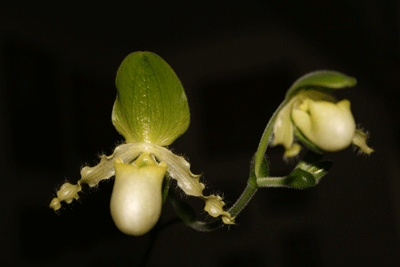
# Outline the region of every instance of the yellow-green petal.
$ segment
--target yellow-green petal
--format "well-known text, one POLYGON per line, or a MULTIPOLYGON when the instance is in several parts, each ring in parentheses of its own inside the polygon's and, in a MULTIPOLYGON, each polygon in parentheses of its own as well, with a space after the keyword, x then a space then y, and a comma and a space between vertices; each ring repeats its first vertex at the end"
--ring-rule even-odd
POLYGON ((70 203, 75 199, 79 199, 78 193, 79 191, 80 193, 81 189, 80 183, 73 185, 69 183, 66 183, 62 185, 60 189, 57 193, 57 197, 52 200, 49 206, 51 208, 56 211, 57 210, 61 208, 61 202, 64 201, 69 204, 70 203))
POLYGON ((179 187, 188 195, 199 197, 205 201, 205 209, 211 216, 216 217, 221 216, 224 223, 230 224, 234 224, 234 217, 231 217, 229 213, 223 210, 225 204, 220 196, 212 195, 208 196, 204 196, 203 191, 205 187, 204 184, 199 181, 200 175, 193 174, 190 170, 190 165, 183 157, 175 155, 167 149, 156 145, 147 145, 147 151, 152 154, 160 161, 166 162, 168 166, 168 172, 170 177, 176 180, 179 187))
POLYGON ((204 210, 208 212, 208 214, 214 217, 222 216, 222 219, 225 224, 235 224, 234 219, 229 213, 223 210, 223 208, 225 204, 220 196, 216 195, 209 195, 211 196, 203 197, 205 204, 204 210))
POLYGON ((57 193, 57 197, 53 199, 50 205, 54 210, 58 210, 61 206, 61 202, 64 201, 69 204, 75 199, 79 198, 78 194, 82 189, 81 184, 87 184, 91 187, 95 186, 102 180, 108 179, 115 174, 114 163, 115 158, 121 158, 125 163, 129 163, 139 156, 141 152, 145 149, 146 145, 141 143, 135 144, 130 143, 128 144, 123 144, 117 147, 116 148, 111 156, 102 155, 100 162, 96 166, 92 167, 87 166, 81 169, 81 178, 75 186, 69 183, 65 183, 59 190, 57 193))

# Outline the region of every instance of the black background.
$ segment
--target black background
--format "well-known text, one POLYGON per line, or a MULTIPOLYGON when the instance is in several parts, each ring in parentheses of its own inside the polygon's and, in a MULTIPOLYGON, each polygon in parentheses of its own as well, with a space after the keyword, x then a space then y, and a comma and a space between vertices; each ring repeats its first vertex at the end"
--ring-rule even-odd
MULTIPOLYGON (((176 72, 186 90, 191 111, 191 124, 188 131, 171 146, 175 152, 190 158, 193 173, 202 173, 207 186, 206 193, 222 192, 229 206, 239 197, 247 181, 249 164, 268 119, 283 99, 286 90, 300 75, 319 69, 337 70, 357 78, 358 86, 338 92, 338 99, 349 98, 357 123, 370 133, 369 144, 377 151, 370 156, 357 155, 351 148, 324 156, 335 161, 330 172, 316 188, 305 190, 261 189, 237 220, 237 225, 210 233, 198 233, 178 222, 169 202, 162 208, 161 225, 173 221, 160 231, 147 261, 148 266, 273 266, 399 266, 399 211, 400 207, 398 98, 399 82, 399 5, 392 1, 329 1, 306 0, 301 1, 246 1, 233 4, 226 1, 131 1, 130 5, 113 2, 90 4, 47 4, 18 2, 0 3, 0 150, 1 190, 0 261, 3 266, 136 266, 142 263, 151 240, 151 234, 140 237, 125 236, 114 227, 108 210, 113 180, 103 182, 95 189, 85 188, 80 200, 64 207, 58 215, 47 207, 56 190, 66 180, 75 183, 79 178, 79 168, 87 164, 94 165, 101 153, 111 154, 115 145, 123 141, 111 124, 111 111, 116 92, 114 85, 116 71, 125 56, 134 51, 151 51, 165 59, 176 72)), ((278 147, 267 150, 273 175, 286 175, 295 163, 282 161, 283 148, 278 147)), ((205 218, 200 200, 188 198, 199 211, 199 218, 205 218)))

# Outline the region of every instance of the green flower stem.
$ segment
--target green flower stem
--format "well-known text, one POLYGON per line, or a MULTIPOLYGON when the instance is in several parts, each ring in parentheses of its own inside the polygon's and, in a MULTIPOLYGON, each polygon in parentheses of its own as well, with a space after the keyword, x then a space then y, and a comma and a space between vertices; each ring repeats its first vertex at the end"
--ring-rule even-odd
POLYGON ((269 166, 264 157, 272 136, 274 123, 280 111, 286 104, 288 100, 282 101, 282 103, 274 113, 267 125, 260 141, 259 146, 255 155, 254 160, 251 167, 253 167, 248 180, 248 183, 242 194, 232 207, 228 211, 232 217, 237 216, 245 207, 250 201, 257 191, 259 186, 258 182, 258 178, 263 177, 268 177, 269 173, 269 166))
POLYGON ((289 177, 287 176, 283 177, 273 177, 259 178, 258 177, 257 182, 260 187, 281 187, 286 186, 286 182, 285 180, 289 177))
POLYGON ((256 187, 249 183, 248 183, 245 189, 242 194, 232 207, 228 210, 229 214, 233 217, 237 216, 245 207, 249 202, 258 190, 258 186, 256 187))
MULTIPOLYGON (((273 127, 276 119, 279 113, 283 107, 287 104, 287 100, 286 100, 282 102, 282 103, 274 113, 267 125, 265 129, 259 144, 259 146, 255 155, 255 175, 258 179, 260 176, 260 170, 265 153, 271 140, 271 138, 273 131, 273 127)), ((269 171, 267 170, 267 176, 269 171)))
POLYGON ((248 180, 248 183, 242 194, 232 207, 228 211, 232 217, 237 216, 245 207, 256 193, 259 187, 258 180, 259 177, 268 177, 269 173, 269 167, 264 157, 272 136, 274 123, 281 109, 286 105, 287 101, 285 99, 282 103, 274 113, 267 125, 260 141, 259 146, 255 155, 254 160, 251 167, 253 167, 248 180))

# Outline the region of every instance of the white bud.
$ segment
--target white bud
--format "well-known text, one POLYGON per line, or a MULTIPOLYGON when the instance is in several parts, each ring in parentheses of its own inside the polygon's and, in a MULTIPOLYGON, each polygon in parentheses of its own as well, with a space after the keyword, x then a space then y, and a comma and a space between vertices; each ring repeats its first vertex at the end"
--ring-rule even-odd
POLYGON ((328 151, 338 151, 344 149, 349 146, 352 142, 356 129, 355 121, 350 109, 350 101, 346 100, 343 100, 336 103, 325 101, 315 101, 307 98, 296 108, 292 109, 292 119, 295 125, 297 126, 307 139, 323 150, 328 151))

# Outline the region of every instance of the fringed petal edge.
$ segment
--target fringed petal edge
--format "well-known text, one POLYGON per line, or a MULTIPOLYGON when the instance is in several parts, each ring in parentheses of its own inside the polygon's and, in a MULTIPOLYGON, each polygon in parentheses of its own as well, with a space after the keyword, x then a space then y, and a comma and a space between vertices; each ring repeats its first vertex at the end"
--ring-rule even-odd
POLYGON ((176 180, 179 187, 188 195, 199 197, 205 201, 205 206, 204 210, 208 212, 208 214, 214 217, 222 216, 223 222, 227 224, 234 224, 234 218, 227 212, 223 210, 225 204, 220 196, 212 195, 208 196, 204 196, 202 191, 205 187, 204 184, 199 181, 200 175, 193 174, 190 170, 190 165, 183 157, 175 155, 167 149, 159 146, 154 145, 150 153, 154 154, 154 155, 159 161, 163 161, 167 163, 168 167, 168 172, 171 177, 176 180))
POLYGON ((61 208, 61 202, 63 201, 69 204, 74 200, 80 199, 78 194, 82 189, 81 184, 87 184, 91 187, 96 186, 101 180, 108 179, 115 174, 114 163, 115 158, 121 158, 124 162, 129 163, 139 156, 143 150, 146 145, 141 143, 126 143, 128 144, 123 144, 116 147, 113 154, 109 156, 104 155, 100 156, 100 162, 96 166, 92 167, 87 166, 81 169, 81 179, 74 185, 67 183, 63 184, 57 192, 57 197, 52 200, 49 206, 55 211, 61 208))

